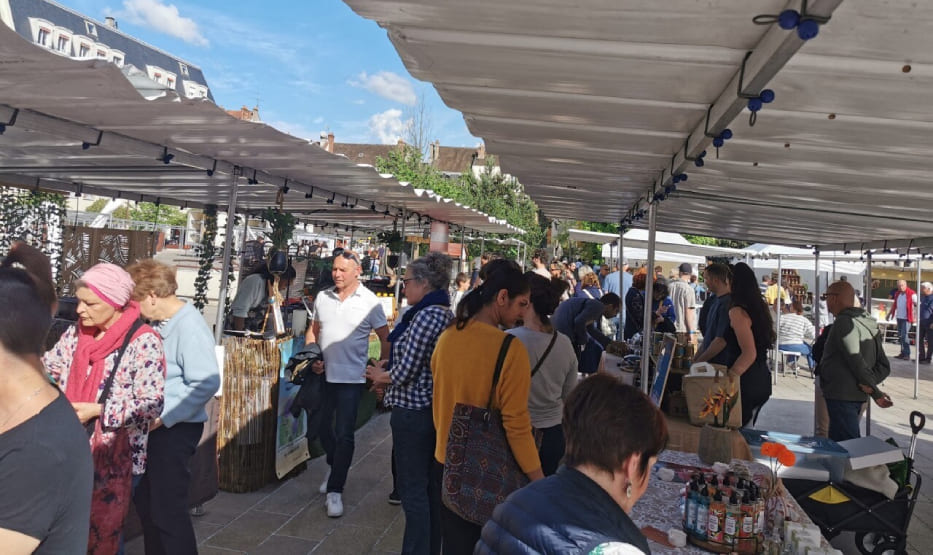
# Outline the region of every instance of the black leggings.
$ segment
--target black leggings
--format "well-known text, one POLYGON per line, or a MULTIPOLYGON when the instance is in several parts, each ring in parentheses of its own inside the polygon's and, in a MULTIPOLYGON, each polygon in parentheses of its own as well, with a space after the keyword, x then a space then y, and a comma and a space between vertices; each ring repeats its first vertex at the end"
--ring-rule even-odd
POLYGON ((536 430, 541 434, 541 442, 539 450, 539 455, 544 475, 549 476, 555 474, 565 453, 565 440, 561 424, 551 427, 536 430))
MULTIPOLYGON (((441 514, 442 542, 442 555, 472 555, 476 544, 480 538, 482 527, 462 518, 444 505, 442 501, 437 499, 441 514)), ((444 465, 435 460, 432 469, 431 479, 437 483, 429 490, 439 497, 442 490, 443 474, 444 465)))

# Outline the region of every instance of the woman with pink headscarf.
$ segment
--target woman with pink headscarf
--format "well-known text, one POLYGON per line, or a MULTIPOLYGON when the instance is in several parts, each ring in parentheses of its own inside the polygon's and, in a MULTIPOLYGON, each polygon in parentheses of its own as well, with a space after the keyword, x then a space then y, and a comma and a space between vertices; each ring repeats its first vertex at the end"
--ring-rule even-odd
POLYGON ((88 553, 112 555, 118 551, 123 521, 130 504, 133 475, 141 475, 145 472, 148 425, 162 414, 165 364, 162 343, 157 333, 141 321, 139 304, 131 300, 134 284, 129 274, 117 265, 100 263, 87 271, 76 283, 78 324, 65 332, 53 348, 43 358, 47 370, 65 394, 88 433, 94 462, 94 480, 88 553))

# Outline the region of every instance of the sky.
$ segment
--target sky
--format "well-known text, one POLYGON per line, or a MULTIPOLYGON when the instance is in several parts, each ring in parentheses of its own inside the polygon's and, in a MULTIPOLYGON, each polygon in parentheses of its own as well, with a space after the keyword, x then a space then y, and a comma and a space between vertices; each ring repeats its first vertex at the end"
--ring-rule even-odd
POLYGON ((173 2, 166 0, 58 0, 61 4, 101 21, 108 15, 116 17, 120 30, 202 68, 217 105, 230 109, 259 106, 262 121, 297 137, 318 140, 322 132, 333 132, 337 143, 394 143, 405 134, 404 127, 422 97, 432 132, 429 139, 439 139, 442 145, 472 147, 482 142, 470 135, 460 113, 446 107, 430 84, 416 81, 409 74, 384 31, 376 23, 358 16, 341 0, 250 1, 240 0, 189 0, 173 2))

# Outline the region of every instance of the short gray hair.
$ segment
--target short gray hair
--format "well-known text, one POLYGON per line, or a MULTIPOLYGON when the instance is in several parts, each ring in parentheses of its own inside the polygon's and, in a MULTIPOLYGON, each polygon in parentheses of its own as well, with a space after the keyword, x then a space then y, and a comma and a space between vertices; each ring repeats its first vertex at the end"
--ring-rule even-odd
POLYGON ((407 267, 411 274, 411 278, 421 281, 427 282, 429 286, 432 290, 439 289, 446 289, 450 281, 450 275, 452 268, 452 263, 450 257, 444 253, 436 252, 431 252, 426 255, 411 262, 407 267))
POLYGON ((925 281, 921 283, 921 289, 933 289, 933 283, 932 283, 928 281, 925 281))

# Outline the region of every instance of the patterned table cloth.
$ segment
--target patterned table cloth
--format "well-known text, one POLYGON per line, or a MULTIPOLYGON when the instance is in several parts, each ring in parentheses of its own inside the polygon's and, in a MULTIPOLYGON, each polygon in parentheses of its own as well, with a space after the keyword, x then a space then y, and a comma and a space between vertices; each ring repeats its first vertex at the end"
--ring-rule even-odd
MULTIPOLYGON (((682 529, 683 503, 681 492, 684 487, 684 482, 676 478, 670 482, 663 481, 657 476, 657 465, 652 471, 649 486, 646 492, 633 509, 631 517, 640 528, 651 526, 661 531, 666 535, 670 528, 682 529)), ((700 461, 696 454, 668 450, 659 454, 659 462, 707 469, 706 472, 713 472, 711 468, 700 461)), ((784 505, 777 503, 777 510, 785 510, 787 520, 804 524, 813 524, 793 497, 782 487, 784 505)), ((653 554, 695 554, 710 553, 705 550, 688 543, 685 548, 673 548, 648 539, 653 554)), ((769 480, 770 471, 766 466, 759 463, 743 460, 733 459, 733 464, 744 465, 758 485, 769 480)), ((828 542, 823 537, 822 546, 829 546, 828 542)))

